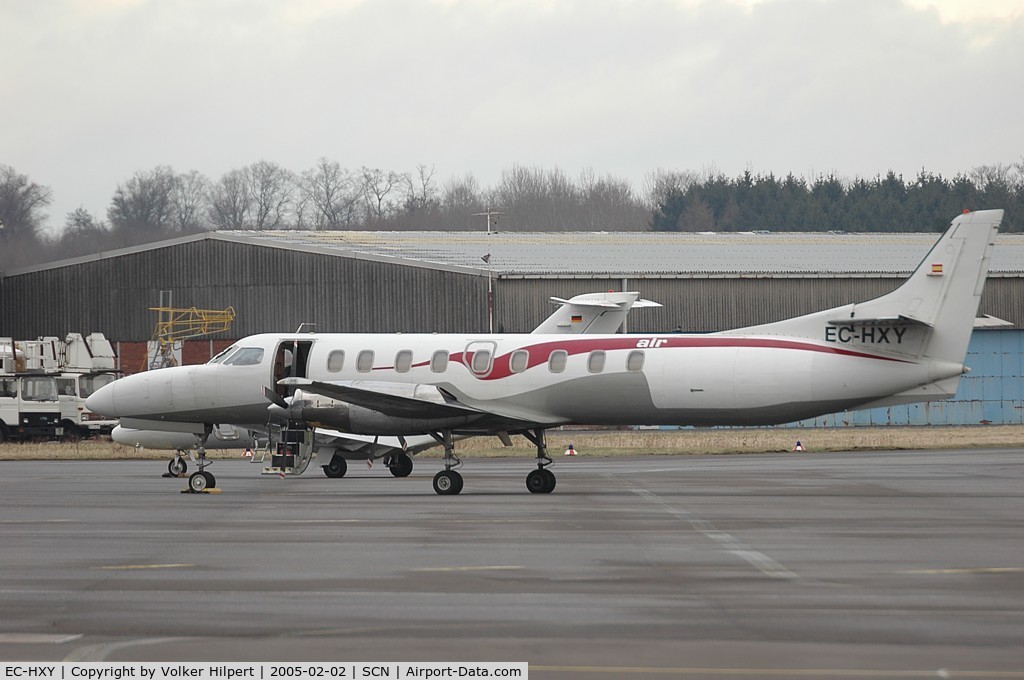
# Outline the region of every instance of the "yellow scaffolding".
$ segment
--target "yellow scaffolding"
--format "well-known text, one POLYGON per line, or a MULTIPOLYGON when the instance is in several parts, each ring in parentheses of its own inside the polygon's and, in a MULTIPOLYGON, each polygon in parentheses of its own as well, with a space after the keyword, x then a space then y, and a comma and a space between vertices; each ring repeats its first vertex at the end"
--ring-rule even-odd
POLYGON ((158 313, 158 319, 152 339, 158 343, 157 355, 155 364, 162 366, 171 366, 178 365, 173 353, 174 344, 181 341, 228 331, 237 315, 233 307, 222 310, 214 310, 190 308, 156 307, 149 309, 158 313))

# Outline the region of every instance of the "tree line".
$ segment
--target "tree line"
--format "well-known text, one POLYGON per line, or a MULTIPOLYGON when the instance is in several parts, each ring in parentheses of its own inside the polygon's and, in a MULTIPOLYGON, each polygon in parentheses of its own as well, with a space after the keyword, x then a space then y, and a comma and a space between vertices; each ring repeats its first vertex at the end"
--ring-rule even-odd
POLYGON ((43 228, 53 199, 52 191, 9 166, 0 164, 0 270, 212 230, 484 230, 489 218, 492 228, 507 231, 755 231, 914 231, 943 229, 954 215, 965 209, 1001 207, 1007 210, 1003 230, 1020 231, 1024 222, 1024 164, 980 166, 950 179, 922 170, 910 181, 892 172, 869 179, 843 180, 833 173, 812 178, 745 172, 733 179, 714 169, 699 172, 658 171, 647 174, 639 191, 624 179, 587 170, 574 179, 561 170, 518 165, 505 169, 494 186, 484 188, 471 173, 440 182, 433 167, 419 165, 411 173, 371 168, 348 169, 324 157, 311 168, 297 174, 267 160, 229 171, 215 181, 196 171, 180 173, 165 165, 137 172, 115 188, 104 218, 79 208, 66 215, 62 232, 48 236, 43 228))
POLYGON ((844 180, 833 174, 822 175, 809 180, 789 174, 781 179, 772 174, 754 174, 748 171, 733 179, 719 172, 691 173, 664 173, 657 178, 659 185, 654 191, 655 201, 650 218, 650 229, 662 231, 743 231, 747 230, 893 232, 944 230, 953 216, 965 210, 1002 208, 1006 210, 1002 227, 1003 231, 1020 231, 1024 226, 1024 161, 1015 164, 980 166, 949 179, 922 169, 912 180, 906 180, 892 171, 869 179, 844 180))

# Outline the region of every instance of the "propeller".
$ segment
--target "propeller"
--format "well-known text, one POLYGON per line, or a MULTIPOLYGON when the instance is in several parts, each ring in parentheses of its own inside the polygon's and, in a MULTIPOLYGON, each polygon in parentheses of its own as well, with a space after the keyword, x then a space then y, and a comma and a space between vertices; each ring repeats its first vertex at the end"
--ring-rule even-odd
POLYGON ((262 388, 264 397, 275 405, 283 409, 287 409, 289 407, 289 403, 274 390, 264 385, 262 388))

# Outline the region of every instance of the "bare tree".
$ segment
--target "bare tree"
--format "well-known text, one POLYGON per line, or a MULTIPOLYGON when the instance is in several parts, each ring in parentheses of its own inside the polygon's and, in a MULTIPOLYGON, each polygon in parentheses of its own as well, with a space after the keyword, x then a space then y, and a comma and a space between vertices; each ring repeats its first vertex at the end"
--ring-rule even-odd
POLYGON ((197 171, 193 170, 188 173, 176 175, 171 196, 174 226, 181 231, 198 231, 206 229, 208 225, 210 181, 203 175, 197 171))
POLYGON ((652 209, 662 203, 669 194, 674 191, 683 194, 694 184, 700 180, 700 174, 694 171, 684 171, 666 170, 660 168, 645 175, 644 188, 644 197, 647 202, 647 208, 652 209))
POLYGON ((117 187, 107 212, 108 218, 114 230, 120 232, 130 243, 148 239, 163 234, 173 223, 173 211, 172 196, 176 179, 173 170, 168 166, 159 166, 149 171, 139 171, 125 182, 117 187))
POLYGON ((378 221, 384 218, 392 209, 392 205, 386 198, 402 180, 401 175, 392 171, 385 171, 380 169, 363 167, 360 171, 363 200, 368 219, 372 221, 378 221))
POLYGON ((303 173, 302 182, 302 193, 308 197, 313 207, 313 223, 315 229, 336 229, 350 225, 354 217, 356 205, 362 196, 361 188, 353 179, 350 172, 344 169, 335 161, 321 158, 314 168, 303 173))
POLYGON ((428 167, 424 164, 418 164, 415 175, 407 174, 401 176, 404 183, 405 198, 404 203, 405 210, 408 215, 416 215, 424 213, 438 207, 437 188, 433 181, 435 166, 428 167))
POLYGON ((52 195, 50 188, 35 183, 29 180, 28 176, 18 173, 12 166, 0 165, 0 242, 23 237, 34 238, 47 216, 42 211, 51 203, 52 195))
POLYGON ((212 224, 219 229, 244 229, 249 227, 250 200, 246 175, 244 171, 238 169, 227 172, 211 189, 210 194, 209 217, 212 224))
POLYGON ((245 171, 249 195, 251 200, 253 225, 256 230, 273 229, 281 227, 288 211, 295 184, 292 173, 274 162, 262 160, 247 167, 245 171))

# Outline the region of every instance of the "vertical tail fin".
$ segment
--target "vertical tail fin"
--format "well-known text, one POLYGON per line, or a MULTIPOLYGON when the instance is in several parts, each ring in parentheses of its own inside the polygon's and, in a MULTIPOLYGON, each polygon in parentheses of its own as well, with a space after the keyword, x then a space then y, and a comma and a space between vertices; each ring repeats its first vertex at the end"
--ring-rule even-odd
POLYGON ((1003 215, 1003 210, 987 210, 967 213, 958 216, 906 282, 894 291, 877 299, 850 306, 850 318, 895 318, 930 329, 920 349, 920 356, 952 363, 963 363, 988 272, 994 240, 1003 215))
POLYGON ((927 358, 946 365, 962 365, 987 276, 994 239, 1003 216, 1003 210, 984 210, 958 215, 909 278, 897 289, 878 298, 774 323, 732 331, 727 334, 772 334, 823 340, 877 352, 891 353, 918 359, 927 358))

